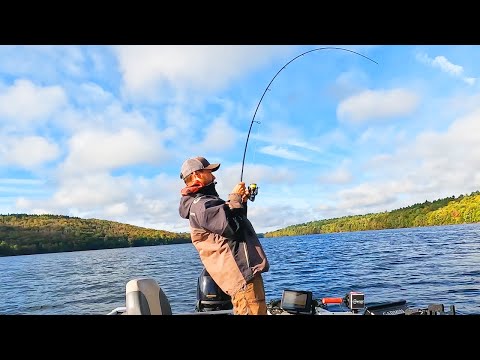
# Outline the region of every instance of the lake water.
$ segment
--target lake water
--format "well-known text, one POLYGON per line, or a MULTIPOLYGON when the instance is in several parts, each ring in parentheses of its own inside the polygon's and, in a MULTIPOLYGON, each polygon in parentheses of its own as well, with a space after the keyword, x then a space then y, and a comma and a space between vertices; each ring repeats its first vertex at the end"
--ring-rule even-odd
MULTIPOLYGON (((461 225, 314 235, 261 239, 271 265, 270 271, 264 274, 267 301, 280 298, 283 289, 310 290, 317 299, 324 297, 342 297, 349 291, 363 291, 367 303, 406 299, 411 307, 424 307, 432 303, 442 303, 447 306, 454 304, 458 314, 480 314, 480 224, 461 225)), ((174 314, 193 311, 196 299, 197 278, 202 269, 198 254, 191 243, 174 245, 47 254, 6 257, 0 257, 0 298, 2 302, 0 314, 105 314, 117 307, 125 305, 125 285, 131 279, 138 277, 151 277, 158 281, 170 301, 174 314)))

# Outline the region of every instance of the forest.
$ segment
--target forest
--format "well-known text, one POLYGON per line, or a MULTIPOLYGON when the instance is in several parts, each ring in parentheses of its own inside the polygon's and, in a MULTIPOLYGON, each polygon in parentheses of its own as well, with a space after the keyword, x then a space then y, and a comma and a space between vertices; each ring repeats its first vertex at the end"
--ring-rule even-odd
POLYGON ((434 202, 427 201, 407 207, 394 210, 389 212, 375 213, 314 221, 306 223, 293 225, 274 231, 265 233, 263 237, 277 237, 327 233, 390 229, 429 226, 463 224, 480 222, 480 192, 477 191, 467 195, 454 196, 433 201, 434 202))
MULTIPOLYGON (((0 256, 26 255, 34 254, 147 246, 187 243, 191 241, 190 233, 178 233, 161 230, 155 230, 107 220, 89 219, 57 215, 47 215, 9 214, 0 216, 0 256)), ((262 237, 277 237, 340 232, 346 232, 457 224, 480 222, 480 192, 476 191, 468 195, 454 196, 433 201, 428 201, 388 212, 376 213, 321 220, 289 226, 278 230, 258 235, 262 237)))
POLYGON ((160 230, 155 230, 111 221, 94 219, 84 219, 76 217, 53 215, 41 215, 12 214, 8 215, 0 215, 0 256, 20 255, 102 249, 174 244, 190 242, 190 233, 177 233, 160 230))

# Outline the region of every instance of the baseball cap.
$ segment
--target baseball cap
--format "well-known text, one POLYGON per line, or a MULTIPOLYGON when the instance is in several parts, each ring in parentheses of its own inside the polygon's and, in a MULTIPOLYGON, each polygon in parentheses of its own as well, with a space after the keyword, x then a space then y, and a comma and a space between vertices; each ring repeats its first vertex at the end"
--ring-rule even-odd
POLYGON ((209 164, 211 163, 203 157, 197 157, 191 158, 186 160, 182 165, 180 175, 180 179, 184 179, 193 172, 199 170, 208 169, 212 171, 216 171, 220 167, 220 163, 209 164))

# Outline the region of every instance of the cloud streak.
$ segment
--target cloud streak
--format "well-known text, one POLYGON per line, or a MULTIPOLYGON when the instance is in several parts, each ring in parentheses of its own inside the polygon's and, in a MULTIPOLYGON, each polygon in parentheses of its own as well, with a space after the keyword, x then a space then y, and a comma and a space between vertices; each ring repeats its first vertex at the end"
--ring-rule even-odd
POLYGON ((441 55, 430 58, 427 54, 423 53, 417 54, 417 59, 421 62, 434 68, 437 68, 446 73, 454 77, 458 78, 462 80, 466 83, 470 85, 475 85, 477 79, 473 77, 468 77, 464 76, 464 68, 449 61, 446 57, 441 55))

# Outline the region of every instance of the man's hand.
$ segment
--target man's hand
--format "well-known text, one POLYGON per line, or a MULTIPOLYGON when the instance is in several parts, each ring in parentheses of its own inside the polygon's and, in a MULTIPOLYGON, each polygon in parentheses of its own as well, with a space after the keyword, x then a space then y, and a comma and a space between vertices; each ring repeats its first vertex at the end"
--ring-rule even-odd
POLYGON ((247 202, 249 196, 249 192, 245 186, 245 182, 241 182, 237 184, 232 191, 232 193, 241 195, 242 197, 242 201, 243 203, 247 202))

